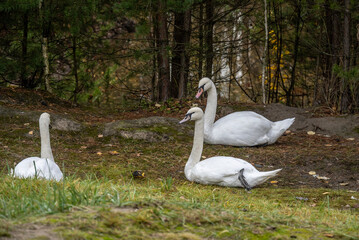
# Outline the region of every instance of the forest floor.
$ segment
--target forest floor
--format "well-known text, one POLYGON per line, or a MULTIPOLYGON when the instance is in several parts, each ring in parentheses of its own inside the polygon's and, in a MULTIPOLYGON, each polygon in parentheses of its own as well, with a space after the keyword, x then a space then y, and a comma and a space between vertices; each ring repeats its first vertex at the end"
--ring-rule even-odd
POLYGON ((243 148, 215 145, 204 145, 203 158, 219 155, 242 158, 253 164, 261 171, 283 168, 278 176, 248 193, 241 189, 231 189, 187 183, 183 173, 183 169, 192 147, 193 124, 177 125, 192 104, 197 104, 204 109, 206 100, 173 101, 166 104, 127 104, 127 108, 97 108, 75 107, 44 92, 34 92, 21 89, 0 89, 0 167, 3 182, 0 212, 0 239, 54 239, 152 239, 160 238, 169 239, 256 239, 271 238, 288 239, 330 238, 353 239, 359 238, 359 119, 357 115, 340 116, 330 109, 320 108, 303 109, 287 107, 279 104, 263 105, 219 103, 218 117, 240 110, 253 110, 274 121, 296 116, 296 122, 275 144, 264 147, 243 148), (68 184, 60 193, 72 195, 67 207, 60 208, 58 204, 44 207, 39 202, 18 206, 19 199, 34 198, 32 194, 21 196, 21 191, 28 191, 14 185, 14 181, 42 193, 40 188, 58 188, 37 180, 29 181, 15 180, 6 176, 10 168, 26 157, 40 155, 38 120, 40 112, 50 112, 54 127, 51 131, 51 143, 55 159, 68 177, 68 184), (86 193, 91 187, 108 189, 111 198, 88 203, 84 199, 96 198, 98 192, 86 193), (132 179, 131 172, 141 169, 145 174, 145 179, 132 179), (108 230, 129 222, 133 225, 120 232, 112 232, 108 230), (128 194, 120 197, 110 191, 118 188, 128 194), (177 227, 178 222, 185 221, 178 214, 190 222, 177 227), (73 232, 68 231, 69 223, 73 224, 73 232), (121 221, 113 216, 121 215, 121 221), (90 224, 97 225, 92 231, 90 224), (321 224, 317 228, 312 224, 321 224))

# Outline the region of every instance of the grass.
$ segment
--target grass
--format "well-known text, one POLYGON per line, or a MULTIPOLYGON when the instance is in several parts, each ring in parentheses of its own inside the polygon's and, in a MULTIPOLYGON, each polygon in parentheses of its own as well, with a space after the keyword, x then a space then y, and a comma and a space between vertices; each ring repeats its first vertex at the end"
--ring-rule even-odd
POLYGON ((4 236, 11 234, 11 229, 16 229, 16 225, 31 222, 38 225, 45 225, 66 239, 114 239, 118 238, 135 239, 201 239, 206 238, 243 239, 270 239, 274 238, 287 239, 294 237, 319 239, 327 235, 339 238, 359 238, 359 230, 358 211, 342 209, 342 199, 349 201, 352 195, 359 197, 357 193, 319 189, 307 189, 257 188, 248 193, 242 189, 236 189, 211 186, 205 186, 169 178, 162 180, 142 180, 136 181, 132 179, 122 182, 105 179, 83 179, 68 177, 62 182, 58 183, 34 179, 30 180, 14 179, 8 176, 1 176, 1 182, 0 217, 10 224, 10 228, 6 228, 0 223, 0 233, 4 236), (300 196, 309 200, 303 201, 295 198, 300 196))

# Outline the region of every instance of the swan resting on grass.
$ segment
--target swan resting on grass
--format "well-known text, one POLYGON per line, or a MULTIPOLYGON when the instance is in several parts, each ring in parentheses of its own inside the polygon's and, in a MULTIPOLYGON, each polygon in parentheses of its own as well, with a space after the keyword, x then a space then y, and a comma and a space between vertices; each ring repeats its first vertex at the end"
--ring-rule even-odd
POLYGON ((15 177, 24 178, 43 178, 48 180, 52 180, 59 181, 64 177, 59 167, 55 162, 53 156, 50 143, 50 135, 49 131, 50 121, 50 115, 47 113, 42 113, 40 117, 39 122, 41 142, 41 157, 30 157, 25 159, 18 163, 12 173, 15 177))
POLYGON ((249 191, 253 187, 263 183, 270 178, 275 176, 281 169, 265 172, 260 172, 252 165, 244 160, 232 157, 218 156, 213 157, 200 161, 203 149, 204 131, 204 124, 203 111, 197 107, 193 107, 187 113, 184 119, 179 122, 182 123, 191 120, 195 121, 195 125, 193 147, 190 155, 185 167, 185 175, 188 180, 202 184, 217 185, 231 187, 242 187, 249 191))
POLYGON ((216 114, 217 102, 217 93, 215 85, 210 79, 205 77, 200 80, 198 91, 195 98, 199 98, 206 90, 208 93, 207 103, 204 118, 204 142, 211 144, 218 144, 236 146, 258 146, 271 144, 275 143, 280 136, 293 124, 295 118, 289 118, 281 121, 273 122, 262 116, 252 111, 244 111, 232 113, 221 118, 215 122, 214 122, 216 114))

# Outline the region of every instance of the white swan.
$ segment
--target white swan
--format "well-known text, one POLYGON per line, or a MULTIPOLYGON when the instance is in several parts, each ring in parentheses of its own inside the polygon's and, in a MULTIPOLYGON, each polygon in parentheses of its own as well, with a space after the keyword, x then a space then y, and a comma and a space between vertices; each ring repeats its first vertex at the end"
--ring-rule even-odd
POLYGON ((249 190, 255 186, 264 182, 270 178, 275 176, 281 169, 265 172, 260 172, 251 164, 241 159, 231 157, 219 156, 212 157, 202 161, 200 161, 203 149, 204 129, 203 111, 199 107, 194 107, 188 111, 181 123, 191 120, 195 121, 194 141, 192 150, 184 170, 186 178, 190 181, 193 181, 202 184, 218 185, 232 187, 243 187, 247 190, 249 190))
POLYGON ((199 98, 203 92, 207 91, 208 95, 206 108, 204 116, 205 121, 204 126, 204 139, 206 143, 213 144, 218 144, 236 146, 255 146, 272 144, 291 126, 295 119, 296 118, 289 118, 281 121, 273 122, 262 116, 252 111, 244 111, 232 113, 219 119, 214 123, 217 105, 217 92, 214 83, 208 78, 202 78, 199 83, 199 88, 195 98, 199 98))
POLYGON ((49 132, 50 120, 50 115, 47 113, 43 113, 40 117, 39 122, 41 142, 41 158, 37 157, 30 157, 23 160, 17 164, 13 172, 15 177, 24 178, 33 178, 35 177, 40 178, 44 178, 50 180, 54 180, 59 181, 63 178, 63 174, 58 166, 54 161, 50 143, 50 136, 49 132))

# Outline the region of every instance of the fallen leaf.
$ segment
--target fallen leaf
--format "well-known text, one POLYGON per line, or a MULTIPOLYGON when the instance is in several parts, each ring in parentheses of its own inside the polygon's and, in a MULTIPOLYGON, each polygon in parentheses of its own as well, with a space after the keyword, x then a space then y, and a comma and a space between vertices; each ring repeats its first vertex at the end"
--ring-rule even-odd
POLYGON ((120 154, 116 151, 110 151, 109 153, 112 155, 117 155, 120 154))
POLYGON ((341 183, 338 185, 345 186, 349 184, 350 183, 346 182, 345 183, 341 183))
POLYGON ((317 176, 317 179, 324 180, 329 180, 330 178, 323 176, 317 176))
POLYGON ((159 107, 157 108, 161 107, 161 105, 157 103, 156 102, 155 107, 159 107))
POLYGON ((285 133, 286 134, 288 134, 292 132, 290 130, 286 130, 285 133))
POLYGON ((347 138, 348 141, 354 141, 356 139, 354 138, 347 138))
POLYGON ((307 134, 310 135, 315 135, 316 133, 312 131, 308 131, 307 134))
POLYGON ((277 184, 279 182, 277 181, 272 181, 269 183, 273 184, 277 184))
POLYGON ((309 205, 312 207, 315 207, 317 205, 314 203, 309 205))
POLYGON ((100 156, 102 155, 102 152, 97 152, 96 154, 100 156))
POLYGON ((141 153, 137 153, 136 156, 139 157, 140 157, 141 153))
POLYGON ((29 133, 29 135, 33 135, 33 131, 29 131, 28 135, 29 133))
POLYGON ((24 126, 29 126, 29 123, 24 123, 24 126))
POLYGON ((311 171, 310 170, 309 175, 316 175, 316 172, 315 171, 311 171))
POLYGON ((104 135, 100 134, 99 133, 98 138, 103 138, 103 136, 104 135))
POLYGON ((206 156, 202 156, 202 159, 206 159, 206 156))
POLYGON ((83 149, 87 149, 87 146, 82 146, 79 148, 83 149))
POLYGON ((330 144, 325 144, 325 146, 329 147, 333 146, 330 144))
POLYGON ((334 236, 334 234, 326 233, 324 233, 324 237, 325 236, 329 238, 333 238, 334 236))
POLYGON ((330 194, 330 192, 329 192, 325 192, 321 194, 326 195, 330 194))

